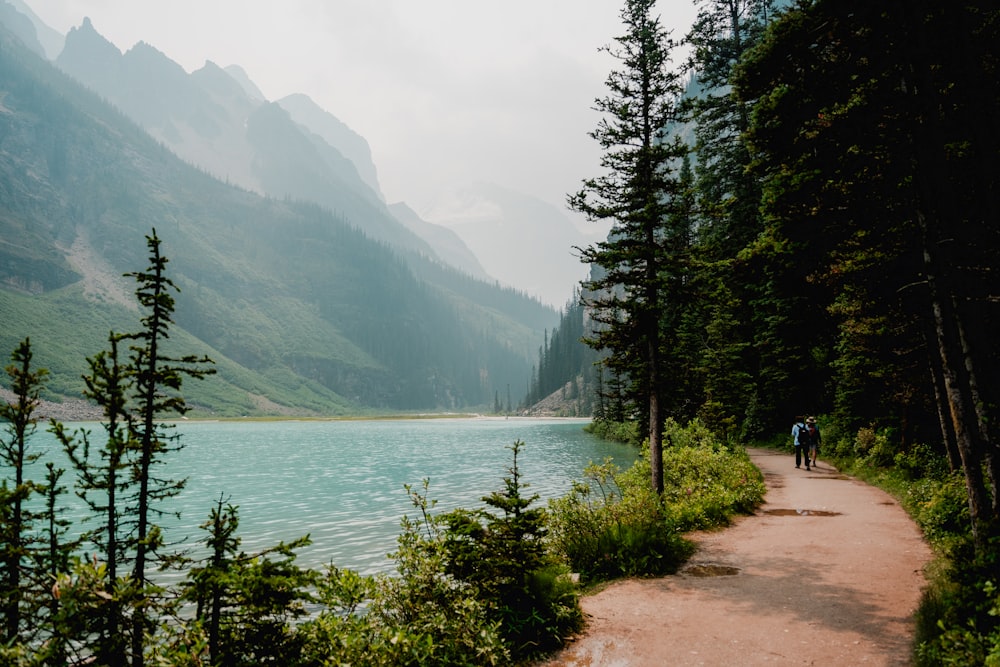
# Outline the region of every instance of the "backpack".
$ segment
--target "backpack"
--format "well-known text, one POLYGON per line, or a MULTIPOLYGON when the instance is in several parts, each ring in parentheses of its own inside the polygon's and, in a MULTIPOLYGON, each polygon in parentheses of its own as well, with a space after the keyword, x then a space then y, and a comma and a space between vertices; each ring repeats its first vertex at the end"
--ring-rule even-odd
POLYGON ((798 441, 799 445, 804 447, 808 446, 811 442, 811 438, 812 436, 808 427, 804 424, 800 424, 798 431, 798 441))

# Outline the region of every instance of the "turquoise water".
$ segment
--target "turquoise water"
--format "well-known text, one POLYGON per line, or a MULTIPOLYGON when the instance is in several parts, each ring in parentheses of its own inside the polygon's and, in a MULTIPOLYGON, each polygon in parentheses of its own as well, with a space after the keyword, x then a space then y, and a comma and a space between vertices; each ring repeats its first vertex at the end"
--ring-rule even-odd
MULTIPOLYGON (((582 431, 586 421, 470 418, 374 421, 242 422, 181 422, 177 428, 184 449, 168 456, 159 476, 188 479, 187 487, 160 510, 182 513, 179 521, 167 516, 161 520, 168 541, 186 540, 193 549, 204 534, 198 528, 222 495, 239 508, 242 549, 250 552, 309 534, 313 544, 299 552, 299 564, 317 568, 329 563, 367 573, 392 570, 392 562, 385 556, 395 548, 401 518, 406 515, 416 518, 418 511, 411 505, 403 484, 419 489, 424 478, 430 479, 429 498, 438 500, 435 511, 483 506, 480 498, 502 488, 512 462, 511 444, 518 439, 525 443, 518 460, 522 480, 544 499, 565 493, 587 464, 609 456, 625 468, 637 455, 631 447, 602 441, 582 431)), ((30 442, 30 452, 52 452, 33 465, 33 478, 43 480, 44 460, 66 461, 55 449, 54 440, 40 429, 30 442)), ((99 424, 84 425, 94 434, 101 433, 99 424)), ((68 471, 62 481, 70 486, 72 473, 68 471)))

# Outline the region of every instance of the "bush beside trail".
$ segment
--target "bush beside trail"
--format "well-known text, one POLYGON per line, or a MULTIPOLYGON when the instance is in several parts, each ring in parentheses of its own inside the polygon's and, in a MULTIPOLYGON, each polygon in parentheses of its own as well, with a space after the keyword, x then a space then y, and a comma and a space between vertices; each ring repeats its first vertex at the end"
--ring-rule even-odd
POLYGON ((575 484, 570 494, 550 502, 550 536, 553 546, 588 583, 617 577, 665 574, 675 571, 693 552, 693 545, 682 537, 685 532, 725 525, 737 514, 752 512, 762 501, 766 489, 762 477, 742 447, 725 445, 702 423, 693 420, 686 428, 668 420, 664 438, 674 444, 664 450, 664 493, 658 499, 649 486, 650 466, 648 448, 644 448, 641 458, 629 469, 621 470, 609 461, 590 465, 585 472, 585 480, 575 484))

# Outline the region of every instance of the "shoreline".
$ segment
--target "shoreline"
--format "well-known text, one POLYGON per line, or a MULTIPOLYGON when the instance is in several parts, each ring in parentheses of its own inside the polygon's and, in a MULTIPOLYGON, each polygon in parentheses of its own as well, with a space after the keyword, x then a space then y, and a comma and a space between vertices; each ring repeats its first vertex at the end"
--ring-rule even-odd
MULTIPOLYGON (((456 420, 535 421, 550 421, 555 420, 586 423, 594 421, 592 417, 569 417, 532 414, 497 415, 477 412, 419 412, 419 413, 336 415, 325 416, 315 415, 294 416, 277 414, 271 415, 217 416, 203 415, 166 418, 158 421, 174 423, 191 422, 285 422, 366 421, 441 420, 449 419, 456 420)), ((61 403, 42 399, 34 411, 39 422, 53 420, 65 423, 84 423, 101 422, 104 416, 100 408, 82 399, 70 399, 61 403)), ((0 386, 0 400, 10 403, 16 396, 8 389, 0 386)))

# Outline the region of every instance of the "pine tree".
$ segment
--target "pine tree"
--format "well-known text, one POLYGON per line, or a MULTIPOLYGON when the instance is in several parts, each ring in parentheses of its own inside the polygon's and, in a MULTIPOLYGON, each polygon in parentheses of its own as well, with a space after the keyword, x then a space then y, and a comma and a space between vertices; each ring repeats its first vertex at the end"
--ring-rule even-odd
POLYGON ((92 648, 103 664, 126 665, 126 608, 131 602, 135 587, 122 585, 120 568, 127 566, 135 549, 134 539, 130 538, 132 525, 126 511, 126 505, 134 483, 130 482, 131 459, 129 455, 135 449, 128 426, 131 418, 127 408, 127 397, 131 384, 127 368, 120 362, 118 346, 121 336, 111 331, 108 337, 109 348, 88 359, 90 373, 84 376, 86 388, 83 394, 100 406, 103 413, 104 445, 92 453, 88 432, 67 433, 62 427, 54 430, 77 474, 76 491, 100 523, 98 527, 87 532, 84 538, 93 543, 106 566, 103 592, 108 602, 97 611, 98 637, 92 641, 92 648))
POLYGON ((104 565, 90 574, 100 577, 103 589, 95 594, 104 602, 94 608, 92 650, 103 664, 142 666, 145 660, 144 643, 156 617, 165 612, 158 588, 149 581, 148 572, 152 562, 162 566, 172 557, 163 550, 164 537, 157 523, 161 502, 179 493, 185 481, 161 478, 155 471, 168 454, 180 448, 178 437, 157 421, 166 414, 183 415, 187 408, 181 392, 183 378, 201 378, 213 372, 208 358, 189 355, 174 359, 165 352, 175 304, 171 291, 177 288, 164 272, 168 260, 160 252, 161 243, 154 229, 147 239, 150 264, 146 271, 128 274, 137 280, 136 296, 146 315, 141 319, 142 329, 134 334, 109 333, 109 348, 88 359, 90 373, 84 377, 87 397, 96 402, 104 413, 105 444, 92 452, 87 432, 68 433, 61 427, 55 430, 77 473, 78 490, 101 524, 86 535, 104 557, 104 565), (120 344, 129 343, 127 359, 122 358, 120 344), (131 565, 129 578, 120 569, 131 565))
POLYGON ((294 661, 297 650, 297 640, 290 625, 306 613, 303 604, 309 597, 307 591, 315 582, 315 573, 298 568, 294 563, 295 550, 310 544, 307 537, 251 554, 240 551, 238 508, 221 498, 201 527, 207 534, 205 540, 209 553, 206 559, 190 568, 182 589, 182 597, 196 604, 195 617, 206 631, 210 665, 279 664, 294 661))
POLYGON ((652 486, 659 494, 663 489, 662 460, 662 427, 664 420, 661 401, 662 381, 660 329, 664 294, 661 276, 671 259, 665 247, 676 234, 668 226, 679 192, 678 169, 687 150, 679 138, 669 136, 669 127, 679 119, 678 101, 682 91, 680 76, 669 67, 674 44, 653 11, 653 0, 629 0, 620 14, 627 32, 616 39, 617 46, 605 49, 623 66, 607 77, 608 96, 596 100, 596 109, 605 115, 591 134, 604 150, 601 162, 607 174, 584 181, 581 191, 569 197, 569 206, 592 220, 611 220, 612 228, 607 240, 581 250, 581 261, 599 266, 604 272, 584 285, 592 297, 586 302, 598 327, 587 344, 610 351, 606 363, 615 372, 629 376, 632 396, 646 410, 651 456, 652 486))
MULTIPOLYGON (((157 506, 164 500, 179 494, 185 481, 165 479, 154 476, 154 467, 166 455, 180 447, 177 436, 168 434, 167 427, 158 421, 162 416, 170 414, 182 416, 188 408, 180 391, 184 377, 201 378, 215 371, 204 366, 212 361, 208 358, 191 355, 175 358, 166 354, 164 347, 168 339, 175 303, 171 291, 178 291, 176 286, 166 275, 167 258, 161 254, 161 242, 154 229, 146 238, 149 251, 149 265, 145 271, 128 274, 137 280, 136 297, 147 313, 141 320, 143 329, 126 337, 131 342, 129 368, 134 380, 132 397, 136 417, 129 421, 130 441, 135 446, 134 479, 138 489, 135 498, 136 537, 132 576, 133 583, 141 588, 149 586, 148 572, 149 560, 157 558, 157 549, 163 545, 163 535, 154 520, 158 513, 157 506)), ((132 667, 141 667, 144 663, 142 646, 144 635, 151 627, 150 599, 140 600, 133 615, 132 634, 132 667)))
POLYGON ((12 362, 6 369, 16 401, 12 403, 0 402, 0 421, 4 422, 6 434, 0 441, 0 463, 13 474, 12 487, 5 477, 0 488, 0 500, 3 504, 0 519, 0 603, 2 618, 2 643, 13 643, 20 640, 26 619, 22 611, 27 603, 22 575, 29 566, 29 551, 35 516, 26 506, 28 499, 36 490, 36 484, 26 477, 26 466, 38 459, 40 453, 30 452, 29 441, 38 426, 35 412, 39 403, 39 394, 47 373, 45 369, 34 370, 31 365, 33 354, 29 337, 25 338, 11 355, 12 362))
POLYGON ((34 634, 27 643, 45 642, 48 664, 54 667, 69 664, 68 638, 63 634, 61 624, 61 599, 52 592, 62 574, 70 571, 71 556, 79 546, 80 540, 67 538, 73 522, 63 517, 68 509, 60 503, 60 497, 67 493, 67 489, 60 482, 65 470, 50 462, 46 462, 46 473, 44 485, 39 489, 45 498, 45 509, 38 515, 39 523, 43 525, 38 547, 34 554, 31 613, 34 620, 34 634))
POLYGON ((783 390, 775 388, 776 396, 768 394, 772 385, 759 376, 771 363, 783 368, 785 362, 774 358, 762 363, 759 357, 770 352, 762 335, 771 325, 768 287, 752 279, 752 268, 739 254, 757 238, 764 226, 759 209, 761 194, 759 176, 750 170, 751 154, 745 139, 754 100, 735 95, 732 86, 734 68, 760 40, 768 23, 775 17, 774 0, 699 0, 698 14, 686 39, 692 48, 689 66, 694 78, 686 101, 694 128, 697 162, 695 183, 697 220, 695 275, 691 287, 697 294, 687 315, 685 338, 693 344, 701 342, 697 374, 703 383, 684 393, 703 397, 697 413, 704 421, 738 427, 751 435, 771 431, 780 412, 776 404, 783 390))

